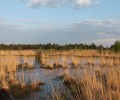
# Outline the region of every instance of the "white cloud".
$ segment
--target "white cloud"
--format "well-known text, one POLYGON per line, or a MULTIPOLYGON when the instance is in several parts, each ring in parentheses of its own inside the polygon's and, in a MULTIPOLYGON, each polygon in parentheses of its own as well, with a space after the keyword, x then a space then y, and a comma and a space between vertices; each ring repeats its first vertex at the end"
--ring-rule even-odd
POLYGON ((41 22, 29 19, 24 19, 22 20, 17 20, 18 22, 31 24, 43 24, 41 22))
POLYGON ((52 23, 48 25, 44 23, 40 24, 37 24, 41 22, 37 21, 39 22, 33 20, 27 19, 29 20, 22 20, 22 24, 20 21, 20 26, 18 22, 17 25, 14 25, 5 21, 4 22, 0 21, 0 42, 3 43, 57 43, 61 44, 72 43, 90 43, 101 44, 105 46, 109 46, 115 42, 116 40, 120 40, 120 20, 91 20, 81 21, 77 23, 70 23, 55 25, 52 23), (29 25, 30 22, 30 27, 29 25))
POLYGON ((17 0, 15 1, 20 1, 25 2, 23 1, 27 2, 27 6, 35 8, 34 7, 44 6, 55 7, 62 7, 68 5, 70 5, 74 7, 88 7, 89 6, 98 4, 98 1, 100 0, 17 0))
POLYGON ((92 0, 75 0, 76 4, 80 6, 88 6, 92 4, 92 0))
POLYGON ((107 33, 103 32, 97 32, 98 35, 105 35, 107 33))
POLYGON ((109 47, 114 44, 114 43, 116 40, 120 40, 120 37, 112 37, 114 38, 110 37, 112 38, 101 38, 97 40, 91 41, 94 43, 99 44, 97 45, 101 44, 105 46, 105 47, 109 47))
POLYGON ((120 17, 120 13, 111 13, 110 15, 113 17, 120 17))

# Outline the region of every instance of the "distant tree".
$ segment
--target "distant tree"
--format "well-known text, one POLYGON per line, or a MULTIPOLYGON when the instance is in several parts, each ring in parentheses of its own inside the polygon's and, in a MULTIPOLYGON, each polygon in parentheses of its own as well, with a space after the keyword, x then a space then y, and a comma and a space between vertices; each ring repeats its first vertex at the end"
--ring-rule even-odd
POLYGON ((110 47, 113 51, 118 52, 120 52, 120 41, 118 40, 114 43, 115 44, 110 47))
POLYGON ((93 42, 89 47, 89 49, 97 49, 97 47, 93 42))
POLYGON ((98 49, 102 51, 103 49, 104 51, 104 49, 103 45, 99 45, 98 48, 98 49))

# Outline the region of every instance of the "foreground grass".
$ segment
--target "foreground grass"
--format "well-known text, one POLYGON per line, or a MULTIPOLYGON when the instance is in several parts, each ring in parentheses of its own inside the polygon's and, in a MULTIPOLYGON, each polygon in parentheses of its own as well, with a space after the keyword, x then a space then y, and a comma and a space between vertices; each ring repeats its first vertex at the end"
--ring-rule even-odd
POLYGON ((0 100, 8 100, 12 97, 9 97, 12 95, 15 99, 16 100, 21 99, 19 98, 24 98, 36 92, 36 91, 40 91, 41 90, 40 86, 44 84, 43 83, 38 81, 30 80, 30 83, 26 82, 24 73, 25 73, 26 70, 34 69, 34 65, 32 61, 34 61, 35 58, 33 59, 29 57, 24 57, 24 63, 21 64, 20 61, 21 57, 13 56, 0 56, 0 100), (21 78, 20 80, 18 75, 17 77, 17 72, 19 72, 19 70, 21 74, 21 78), (29 59, 31 59, 31 61, 29 64, 29 59))
POLYGON ((65 91, 61 91, 60 93, 60 90, 54 91, 54 96, 53 94, 54 99, 61 100, 92 100, 120 100, 120 67, 116 67, 114 68, 105 69, 101 68, 99 69, 94 71, 89 69, 84 69, 82 75, 76 77, 72 77, 69 75, 65 75, 64 77, 65 91))
POLYGON ((36 92, 41 90, 41 87, 40 86, 45 84, 41 82, 31 83, 31 84, 16 82, 17 83, 14 82, 12 83, 7 84, 6 88, 7 87, 6 89, 4 85, 4 88, 1 88, 0 91, 0 100, 19 100, 20 98, 20 100, 25 98, 35 93, 36 92))
POLYGON ((12 94, 15 99, 17 99, 26 98, 26 97, 31 95, 36 92, 41 90, 40 86, 45 84, 41 83, 43 82, 38 82, 36 83, 32 84, 34 83, 30 84, 25 84, 23 85, 19 83, 17 84, 13 83, 15 84, 11 84, 8 91, 12 94))

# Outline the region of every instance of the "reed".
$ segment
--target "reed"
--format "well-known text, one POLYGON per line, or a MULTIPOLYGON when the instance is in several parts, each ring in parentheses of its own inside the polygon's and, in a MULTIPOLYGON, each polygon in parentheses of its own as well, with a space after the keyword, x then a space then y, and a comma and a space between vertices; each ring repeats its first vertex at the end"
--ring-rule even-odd
MULTIPOLYGON (((70 51, 49 51, 49 52, 47 51, 47 52, 46 51, 43 51, 43 53, 41 57, 41 61, 43 65, 50 66, 51 68, 58 68, 56 66, 60 66, 64 68, 77 68, 84 65, 84 66, 92 66, 95 67, 95 66, 106 67, 107 66, 107 67, 113 67, 116 66, 120 64, 119 59, 120 59, 120 54, 114 53, 106 50, 106 51, 101 51, 101 52, 95 50, 82 50, 80 51, 80 50, 70 50, 70 51), (52 64, 51 63, 47 63, 45 62, 45 59, 48 59, 48 60, 53 59, 54 61, 53 67, 52 67, 52 64), (57 60, 60 58, 62 59, 62 63, 60 61, 57 60), (70 58, 70 61, 69 61, 69 58, 70 58), (50 59, 48 59, 49 57, 50 59)), ((50 61, 47 61, 50 62, 50 61)), ((43 67, 44 68, 44 67, 43 67)))
MULTIPOLYGON (((40 84, 41 82, 37 81, 39 82, 36 82, 28 84, 25 79, 24 76, 25 78, 25 74, 24 74, 26 65, 27 63, 27 69, 33 68, 34 62, 35 59, 33 59, 29 57, 24 57, 24 59, 19 56, 0 56, 0 91, 4 90, 4 92, 5 90, 7 95, 8 95, 12 94, 15 98, 15 100, 19 98, 22 98, 29 95, 30 94, 36 91, 38 91, 41 84, 40 84), (19 65, 21 65, 21 74, 22 72, 21 76, 18 75, 18 77, 16 74, 18 70, 19 65), (20 80, 19 76, 20 77, 22 78, 20 80), (24 60, 21 60, 22 59, 24 60), (32 63, 29 63, 30 62, 32 63)), ((0 100, 1 100, 1 97, 6 98, 4 94, 2 96, 2 93, 0 93, 0 100)))
POLYGON ((57 100, 62 100, 60 96, 60 95, 64 95, 64 100, 67 100, 69 97, 69 100, 119 100, 120 98, 120 66, 116 67, 118 68, 114 68, 106 70, 104 68, 100 68, 94 71, 89 69, 85 69, 83 70, 83 74, 81 76, 77 77, 71 77, 70 75, 64 76, 64 82, 66 87, 65 89, 67 90, 60 92, 55 92, 56 94, 57 100))
POLYGON ((34 50, 0 50, 0 56, 35 56, 36 55, 36 51, 34 50))
POLYGON ((120 53, 110 52, 112 51, 106 50, 101 50, 103 51, 95 50, 68 50, 70 51, 66 50, 62 50, 60 51, 54 50, 50 50, 48 51, 44 51, 41 53, 45 53, 47 57, 48 56, 57 56, 55 55, 61 56, 59 55, 64 56, 73 56, 86 57, 120 57, 120 53))

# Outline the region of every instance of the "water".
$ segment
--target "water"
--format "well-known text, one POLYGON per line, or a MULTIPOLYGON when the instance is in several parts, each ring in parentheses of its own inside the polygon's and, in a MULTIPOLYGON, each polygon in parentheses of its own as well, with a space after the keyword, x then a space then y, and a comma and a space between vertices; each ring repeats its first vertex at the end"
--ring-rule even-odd
MULTIPOLYGON (((23 81, 23 77, 24 77, 24 81, 29 84, 29 83, 42 82, 46 84, 41 87, 42 89, 42 91, 38 91, 38 92, 32 95, 28 98, 24 98, 27 100, 33 100, 34 97, 34 100, 49 100, 50 98, 51 93, 54 91, 55 87, 57 87, 61 89, 62 89, 66 88, 64 86, 63 80, 57 79, 55 78, 64 74, 71 75, 73 77, 77 77, 81 76, 83 68, 82 70, 81 68, 73 69, 75 68, 67 69, 60 68, 56 69, 51 69, 53 70, 41 68, 42 65, 36 60, 34 56, 30 57, 18 56, 1 56, 0 59, 0 66, 6 66, 7 70, 9 70, 16 71, 15 74, 16 79, 20 81, 23 81), (29 65, 31 69, 18 69, 16 70, 16 66, 25 64, 26 63, 28 67, 29 65), (32 67, 34 68, 31 68, 32 67)), ((83 66, 88 68, 89 71, 89 67, 90 66, 85 65, 87 64, 87 60, 84 58, 80 58, 79 61, 79 63, 83 66)), ((50 58, 50 62, 53 64, 55 60, 58 60, 61 64, 62 62, 61 57, 57 58, 50 58)), ((71 58, 69 57, 66 59, 65 57, 64 59, 68 63, 66 64, 70 64, 71 60, 71 58)), ((94 62, 97 64, 95 65, 99 65, 100 62, 99 59, 94 59, 94 62)), ((97 70, 97 67, 96 68, 97 70)))
POLYGON ((58 79, 56 81, 55 79, 60 76, 66 73, 69 74, 69 70, 68 69, 64 69, 64 71, 62 68, 56 69, 52 69, 52 70, 41 68, 42 65, 35 59, 36 58, 32 56, 32 57, 15 56, 1 56, 0 59, 0 66, 4 68, 4 66, 6 66, 5 68, 9 71, 16 71, 15 74, 16 79, 21 82, 24 81, 29 84, 29 83, 42 82, 46 84, 41 87, 42 89, 42 91, 37 91, 39 92, 35 93, 35 97, 32 95, 28 98, 25 99, 29 100, 34 98, 35 100, 39 100, 40 98, 44 100, 48 100, 48 99, 52 92, 54 87, 59 87, 63 89, 64 88, 63 81, 58 79), (16 70, 16 66, 25 64, 25 62, 28 66, 32 66, 34 68, 30 69, 21 69, 21 68, 16 70), (24 76, 24 80, 23 78, 24 76))

